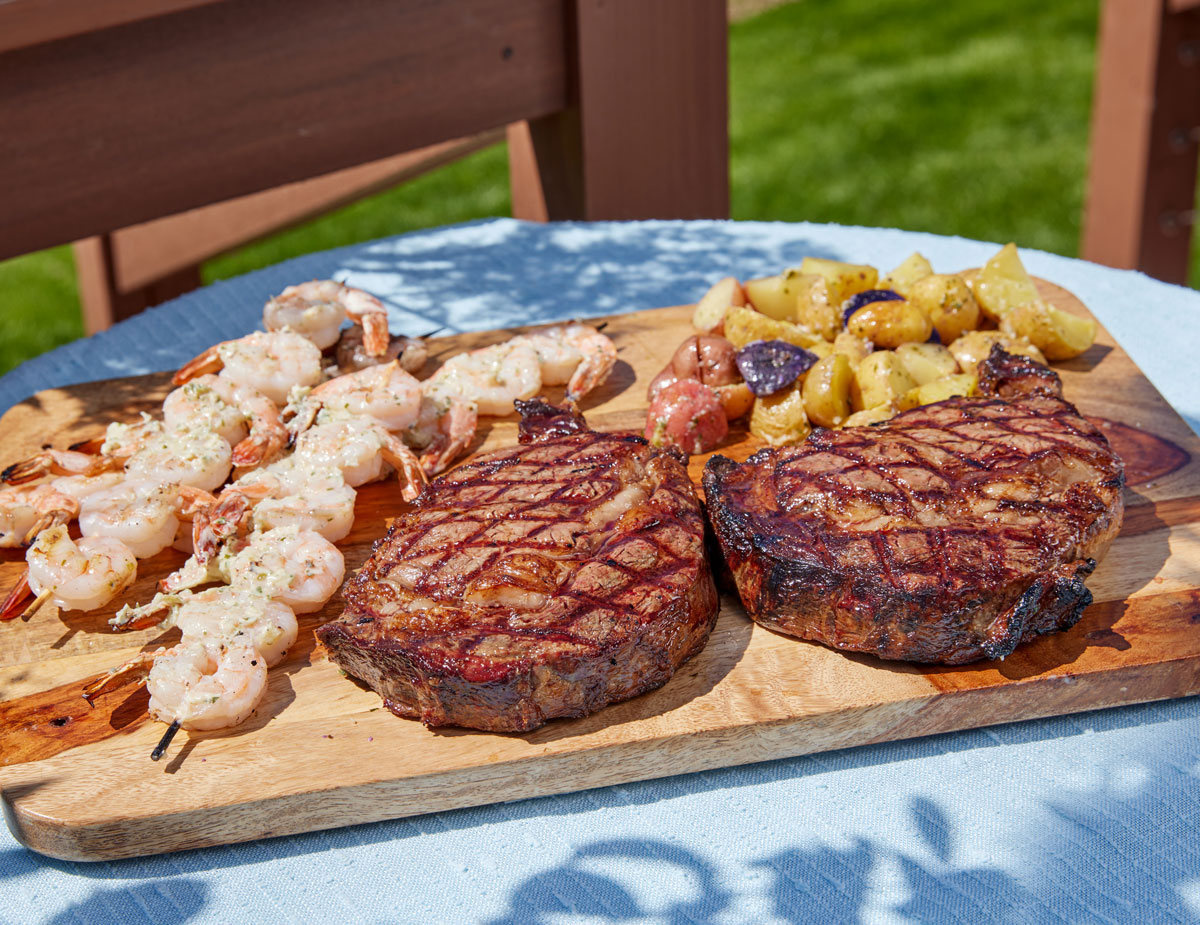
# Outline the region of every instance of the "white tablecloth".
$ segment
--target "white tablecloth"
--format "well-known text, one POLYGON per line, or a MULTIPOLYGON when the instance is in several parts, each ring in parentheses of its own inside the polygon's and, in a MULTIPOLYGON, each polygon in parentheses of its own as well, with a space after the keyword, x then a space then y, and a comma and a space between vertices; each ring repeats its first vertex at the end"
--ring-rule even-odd
MULTIPOLYGON (((28 852, 0 830, 0 922, 229 922, 253 920, 371 922, 933 922, 1200 921, 1200 703, 1192 698, 861 748, 579 793, 146 859, 94 864, 59 863, 28 852)), ((699 222, 539 225, 497 220, 423 232, 304 257, 184 296, 96 337, 63 347, 0 378, 0 409, 48 386, 175 367, 212 343, 257 328, 264 298, 292 282, 331 275, 372 291, 389 303, 393 331, 461 330, 618 312, 693 301, 720 275, 763 276, 810 254, 891 267, 918 248, 942 271, 980 265, 998 245, 898 231, 803 224, 699 222)), ((1200 295, 1135 274, 1023 250, 1029 271, 1065 286, 1084 300, 1191 425, 1200 431, 1195 352, 1200 343, 1200 295)))

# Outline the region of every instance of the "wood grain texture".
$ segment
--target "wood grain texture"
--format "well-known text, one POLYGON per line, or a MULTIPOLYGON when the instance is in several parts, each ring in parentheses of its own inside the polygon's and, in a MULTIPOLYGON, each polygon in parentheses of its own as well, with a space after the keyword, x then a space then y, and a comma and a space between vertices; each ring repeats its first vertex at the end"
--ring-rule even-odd
MULTIPOLYGON (((627 782, 874 742, 1196 693, 1200 685, 1200 442, 1104 330, 1084 356, 1059 366, 1067 397, 1104 426, 1128 465, 1126 526, 1089 582, 1097 600, 1073 629, 1021 646, 1008 660, 955 668, 888 663, 773 634, 750 623, 735 600, 726 596, 711 643, 662 689, 578 720, 557 720, 523 736, 427 729, 386 712, 375 694, 342 676, 315 645, 312 630, 341 608, 336 597, 322 613, 301 618, 301 639, 270 676, 268 695, 248 723, 230 732, 180 736, 164 761, 154 765, 147 756, 164 728, 145 719, 145 691, 113 692, 90 710, 78 696, 84 682, 157 638, 155 630, 113 635, 105 622, 119 602, 95 614, 59 614, 48 606, 27 622, 0 624, 0 787, 7 820, 19 840, 35 850, 59 858, 94 860, 178 850, 627 782)), ((154 408, 166 391, 166 374, 41 392, 0 419, 4 440, 2 465, 36 449, 50 437, 60 446, 96 433, 108 419, 154 408)), ((610 380, 584 403, 588 420, 599 429, 642 429, 645 386, 691 329, 689 308, 668 308, 609 318, 621 359, 610 380)), ((363 487, 354 531, 343 545, 349 569, 359 567, 402 503, 391 483, 363 487)), ((147 599, 155 581, 183 559, 168 551, 145 563, 129 598, 147 599)), ((500 340, 507 331, 439 339, 435 357, 500 340)), ((481 429, 477 450, 514 442, 515 422, 492 420, 481 429)), ((720 452, 744 459, 759 444, 739 429, 720 452)), ((21 568, 20 556, 7 551, 0 562, 0 585, 7 585, 21 568)), ((1060 304, 1073 301, 1064 291, 1046 284, 1044 292, 1060 304)), ((698 483, 703 457, 689 467, 698 483)))

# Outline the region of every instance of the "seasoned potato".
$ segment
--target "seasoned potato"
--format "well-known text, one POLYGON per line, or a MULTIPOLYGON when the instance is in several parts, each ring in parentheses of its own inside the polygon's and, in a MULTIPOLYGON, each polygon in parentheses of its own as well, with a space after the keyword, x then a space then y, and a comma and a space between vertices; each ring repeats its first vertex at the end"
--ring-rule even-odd
POLYGON ((932 274, 914 284, 909 297, 911 302, 929 317, 943 344, 950 344, 965 332, 977 328, 981 319, 980 308, 972 291, 958 275, 932 274))
POLYGON ((1021 262, 1015 244, 1009 243, 988 261, 975 278, 972 288, 984 315, 998 323, 1011 308, 1028 303, 1041 301, 1035 285, 1021 262))
POLYGON ((715 283, 699 301, 693 313, 692 322, 694 327, 702 332, 721 334, 723 330, 724 319, 729 308, 746 305, 745 293, 739 281, 733 277, 726 277, 715 283))
POLYGON ((965 334, 952 343, 949 348, 963 373, 975 374, 978 366, 989 354, 994 344, 999 343, 1001 347, 1010 353, 1028 356, 1045 365, 1046 359, 1039 349, 1024 338, 1015 337, 998 330, 987 331, 972 331, 965 334))
POLYGON ((860 308, 851 315, 845 328, 848 332, 885 349, 895 348, 904 343, 927 341, 932 331, 932 323, 926 315, 906 300, 893 300, 872 302, 860 308))
POLYGON ((948 349, 940 344, 920 343, 907 343, 896 348, 895 353, 918 386, 928 383, 954 373, 958 372, 958 364, 948 349))
POLYGON ((805 410, 810 421, 821 426, 831 428, 840 426, 851 413, 850 400, 850 388, 854 377, 853 368, 846 355, 835 353, 820 360, 809 370, 802 387, 805 410))
POLYGON ((812 430, 805 411, 801 383, 795 385, 769 396, 756 399, 750 418, 749 426, 750 432, 773 446, 798 443, 807 437, 812 430))
POLYGON ((725 413, 727 421, 732 421, 742 417, 750 412, 754 403, 755 397, 753 393, 745 382, 739 382, 713 388, 725 413))
POLYGON ((793 268, 772 276, 748 280, 744 286, 748 301, 756 310, 774 319, 782 321, 795 322, 797 305, 801 290, 809 285, 804 279, 805 275, 793 268))
POLYGON ((832 354, 835 352, 834 344, 826 340, 820 340, 805 348, 816 355, 819 358, 823 358, 832 354))
POLYGON ((843 428, 863 426, 887 420, 895 416, 896 412, 895 406, 889 403, 868 409, 858 411, 850 415, 843 424, 843 428))
POLYGON ((883 349, 868 355, 857 366, 851 386, 851 399, 855 410, 871 409, 879 405, 893 403, 917 385, 894 352, 883 349))
POLYGON ((1041 300, 1014 306, 1006 314, 1000 324, 1000 330, 1015 337, 1023 337, 1040 349, 1049 360, 1064 360, 1077 356, 1087 350, 1095 340, 1096 326, 1095 321, 1064 311, 1041 300))
POLYGON ((835 337, 832 347, 832 352, 845 355, 850 361, 852 366, 856 366, 860 361, 871 353, 873 348, 870 343, 847 331, 843 331, 835 337))
POLYGON ((670 366, 677 379, 694 379, 713 387, 725 385, 739 381, 741 377, 736 362, 734 347, 725 337, 709 334, 689 336, 680 344, 672 358, 670 366))
POLYGON ((914 253, 879 281, 879 288, 892 290, 907 298, 910 298, 911 288, 916 282, 933 273, 932 267, 928 259, 918 252, 914 253))
POLYGON ((810 273, 825 277, 828 287, 828 296, 830 304, 837 308, 849 297, 863 291, 877 288, 878 272, 876 268, 866 265, 849 264, 822 258, 805 257, 802 261, 799 269, 801 273, 810 273))
POLYGON ((729 310, 725 318, 724 335, 739 350, 752 341, 778 339, 806 348, 824 340, 820 336, 804 327, 784 321, 778 321, 749 307, 736 307, 729 310))
POLYGON ((795 321, 819 334, 827 341, 832 341, 841 327, 841 317, 838 305, 830 301, 828 282, 824 277, 814 274, 804 274, 800 283, 796 306, 795 321))
POLYGON ((902 411, 959 396, 968 397, 977 393, 978 379, 974 374, 958 373, 920 385, 906 393, 898 402, 898 407, 902 411))

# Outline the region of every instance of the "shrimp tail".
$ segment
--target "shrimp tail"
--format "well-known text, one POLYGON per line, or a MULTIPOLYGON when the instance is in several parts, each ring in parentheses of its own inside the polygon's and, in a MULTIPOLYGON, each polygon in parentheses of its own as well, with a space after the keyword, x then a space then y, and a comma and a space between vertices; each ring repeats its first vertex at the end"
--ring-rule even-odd
POLYGON ((277 427, 270 427, 250 434, 234 447, 232 453, 232 464, 239 468, 253 468, 268 462, 287 446, 289 438, 288 430, 281 425, 277 427))
POLYGON ((157 656, 166 650, 160 648, 154 652, 141 652, 125 663, 110 670, 106 673, 83 687, 82 696, 90 705, 94 705, 94 698, 129 685, 144 684, 157 656))
POLYGON ((386 314, 373 312, 362 315, 362 325, 364 334, 363 347, 367 354, 374 357, 382 357, 387 353, 390 342, 390 334, 388 328, 388 320, 386 314))
POLYGON ((80 441, 70 445, 69 450, 94 455, 100 454, 106 438, 102 436, 80 441))
POLYGON ((65 451, 48 449, 11 465, 0 473, 0 480, 10 484, 22 484, 42 477, 49 474, 60 475, 94 475, 121 467, 121 462, 111 458, 70 450, 65 451))
POLYGON ((438 420, 438 429, 432 442, 420 458, 421 466, 427 476, 432 477, 445 470, 449 464, 466 452, 475 438, 477 426, 477 411, 472 403, 453 398, 448 409, 438 420))
POLYGON ((39 478, 49 473, 51 468, 51 460, 47 451, 9 465, 0 474, 0 480, 8 484, 22 484, 39 478))
POLYGON ((254 502, 245 492, 227 492, 206 510, 196 513, 193 520, 193 546, 196 559, 202 563, 207 563, 215 554, 219 546, 232 540, 244 536, 249 530, 249 516, 254 502))
POLYGON ((219 345, 214 345, 185 364, 172 376, 172 384, 176 386, 182 385, 202 375, 219 372, 223 367, 223 362, 220 358, 218 351, 219 345))
POLYGON ((392 438, 381 448, 381 453, 386 461, 396 469, 401 488, 401 498, 410 502, 416 499, 427 482, 426 476, 416 455, 398 439, 392 438))
POLYGON ((0 621, 9 621, 16 618, 22 612, 24 601, 33 593, 28 581, 28 569, 25 569, 0 606, 0 621))

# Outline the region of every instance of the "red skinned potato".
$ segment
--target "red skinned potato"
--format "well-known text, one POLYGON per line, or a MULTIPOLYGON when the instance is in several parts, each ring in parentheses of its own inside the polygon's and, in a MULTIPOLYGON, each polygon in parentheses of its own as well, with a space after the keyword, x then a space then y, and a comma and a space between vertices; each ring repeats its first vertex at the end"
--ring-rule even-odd
POLYGON ((675 372, 670 362, 669 363, 663 369, 650 383, 647 390, 647 400, 652 403, 656 397, 662 390, 678 381, 680 377, 675 372))
POLYGON ((673 446, 690 455, 706 452, 716 448, 729 432, 725 410, 713 389, 693 379, 681 379, 662 389, 653 400, 647 413, 645 437, 654 446, 673 446))
POLYGON ((708 386, 723 386, 740 381, 741 377, 736 364, 736 353, 731 342, 721 336, 708 334, 692 336, 684 340, 673 355, 670 365, 678 379, 695 379, 708 386))

